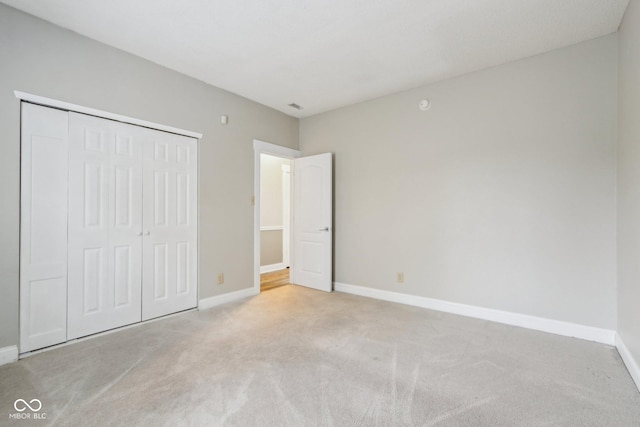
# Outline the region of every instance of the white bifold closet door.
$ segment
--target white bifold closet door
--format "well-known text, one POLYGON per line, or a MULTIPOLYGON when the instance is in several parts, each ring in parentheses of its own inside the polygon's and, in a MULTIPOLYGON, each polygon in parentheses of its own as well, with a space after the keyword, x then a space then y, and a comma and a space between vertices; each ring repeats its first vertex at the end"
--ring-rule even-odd
POLYGON ((20 241, 20 352, 25 352, 66 341, 67 325, 67 181, 68 125, 66 112, 49 108, 23 103, 21 125, 21 218, 20 241))
POLYGON ((196 307, 197 303, 197 139, 87 115, 22 103, 20 302, 21 353, 137 322, 196 307))
POLYGON ((142 181, 143 163, 142 154, 144 129, 113 121, 75 113, 69 113, 69 217, 68 324, 68 340, 140 321, 141 317, 142 248, 142 181))
POLYGON ((142 320, 145 320, 194 307, 197 303, 197 172, 196 139, 159 131, 147 130, 144 146, 143 203, 143 245, 142 320))
POLYGON ((69 188, 69 296, 68 339, 79 337, 195 307, 197 303, 197 174, 196 139, 74 113, 70 113, 69 188))

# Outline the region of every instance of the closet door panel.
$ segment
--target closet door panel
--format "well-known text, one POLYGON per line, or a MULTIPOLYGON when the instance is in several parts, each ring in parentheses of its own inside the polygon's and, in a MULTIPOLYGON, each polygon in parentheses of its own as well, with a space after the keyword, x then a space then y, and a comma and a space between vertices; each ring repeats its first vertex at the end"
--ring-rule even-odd
POLYGON ((111 205, 109 211, 109 233, 111 253, 109 268, 109 280, 113 287, 114 311, 124 324, 141 321, 142 245, 142 150, 141 129, 135 126, 111 122, 115 139, 115 146, 111 156, 110 166, 113 175, 110 183, 111 205))
POLYGON ((81 114, 70 113, 69 184, 69 288, 68 337, 72 339, 140 321, 141 317, 140 298, 141 287, 142 165, 142 148, 137 127, 81 114))
POLYGON ((68 113, 55 109, 22 103, 21 130, 21 212, 20 235, 20 352, 22 353, 63 342, 67 339, 66 315, 67 311, 67 194, 68 113))
POLYGON ((197 140, 190 138, 158 131, 149 131, 145 142, 143 190, 144 209, 143 286, 143 295, 142 316, 144 320, 195 307, 197 302, 197 140))

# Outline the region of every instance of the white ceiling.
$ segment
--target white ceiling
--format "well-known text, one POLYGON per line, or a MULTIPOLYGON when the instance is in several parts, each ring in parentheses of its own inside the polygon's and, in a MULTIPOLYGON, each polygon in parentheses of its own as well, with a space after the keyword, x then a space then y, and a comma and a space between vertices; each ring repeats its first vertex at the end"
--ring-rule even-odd
POLYGON ((297 117, 307 116, 536 54, 615 32, 621 22, 628 0, 206 0, 0 0, 7 4, 71 30, 297 117), (292 102, 304 106, 301 112, 288 107, 292 102))

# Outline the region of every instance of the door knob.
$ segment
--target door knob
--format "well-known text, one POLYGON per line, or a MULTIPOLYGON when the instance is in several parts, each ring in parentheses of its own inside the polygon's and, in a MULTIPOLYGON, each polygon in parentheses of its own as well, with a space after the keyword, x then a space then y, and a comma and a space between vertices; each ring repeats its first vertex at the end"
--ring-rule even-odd
POLYGON ((139 232, 137 232, 137 236, 142 236, 143 234, 141 231, 139 232))
POLYGON ((318 229, 318 231, 329 231, 329 227, 323 227, 325 228, 318 229))
POLYGON ((150 231, 145 231, 144 235, 149 236, 150 235, 150 231))

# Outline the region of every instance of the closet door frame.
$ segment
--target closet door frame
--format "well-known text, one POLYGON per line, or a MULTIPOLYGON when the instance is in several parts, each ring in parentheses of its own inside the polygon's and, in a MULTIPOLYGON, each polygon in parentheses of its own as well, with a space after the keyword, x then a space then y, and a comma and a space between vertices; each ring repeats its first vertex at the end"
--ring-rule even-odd
MULTIPOLYGON (((199 152, 199 141, 204 134, 157 123, 92 108, 24 92, 14 90, 14 94, 20 102, 20 108, 28 104, 34 104, 38 106, 47 107, 64 112, 74 112, 89 115, 156 130, 189 137, 197 140, 195 145, 196 167, 196 178, 199 182, 200 165, 199 152)), ((29 231, 23 229, 25 219, 21 213, 20 220, 20 239, 21 243, 20 260, 20 297, 19 320, 20 337, 18 345, 20 355, 35 351, 46 346, 51 346, 55 348, 56 344, 61 344, 68 340, 66 319, 67 307, 66 303, 67 297, 66 276, 68 270, 64 271, 65 282, 64 297, 64 304, 65 322, 56 330, 54 339, 37 343, 23 337, 23 330, 29 326, 29 312, 23 300, 30 295, 23 290, 23 281, 28 277, 27 270, 23 270, 24 263, 29 261, 22 249, 24 240, 30 238, 29 231)), ((200 188, 198 184, 196 196, 196 245, 197 255, 195 260, 196 266, 196 306, 199 299, 199 264, 200 242, 197 237, 199 228, 199 210, 200 188)), ((29 199, 24 195, 27 190, 21 171, 21 206, 25 207, 25 202, 29 199)), ((21 138, 21 151, 24 142, 21 138)), ((65 251, 65 260, 67 255, 65 251)))

